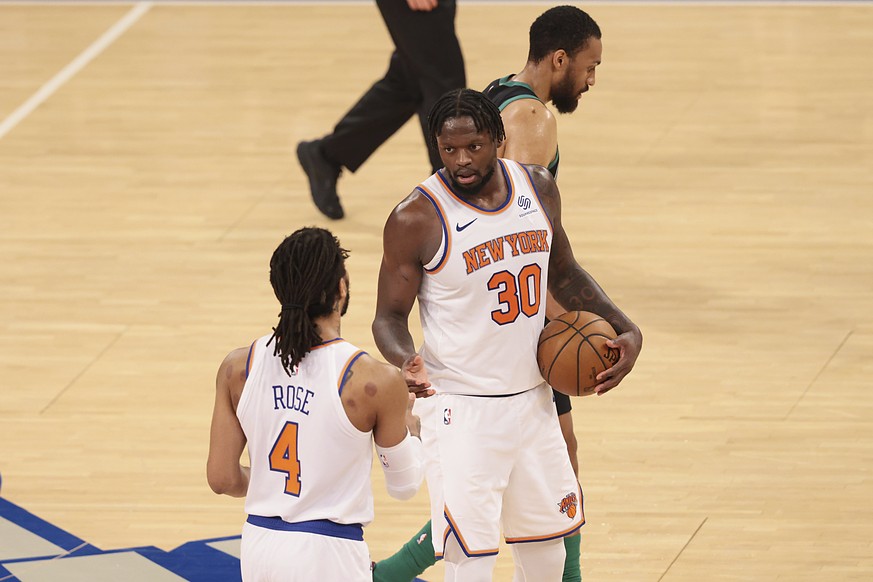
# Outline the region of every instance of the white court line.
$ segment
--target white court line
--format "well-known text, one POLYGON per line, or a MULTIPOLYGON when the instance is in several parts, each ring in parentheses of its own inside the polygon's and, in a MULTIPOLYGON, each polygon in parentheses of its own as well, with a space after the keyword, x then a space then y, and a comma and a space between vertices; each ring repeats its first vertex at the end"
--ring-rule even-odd
POLYGON ((0 123, 0 140, 4 137, 25 118, 50 97, 62 86, 117 39, 144 14, 151 8, 152 2, 139 2, 102 35, 46 83, 35 93, 0 123))

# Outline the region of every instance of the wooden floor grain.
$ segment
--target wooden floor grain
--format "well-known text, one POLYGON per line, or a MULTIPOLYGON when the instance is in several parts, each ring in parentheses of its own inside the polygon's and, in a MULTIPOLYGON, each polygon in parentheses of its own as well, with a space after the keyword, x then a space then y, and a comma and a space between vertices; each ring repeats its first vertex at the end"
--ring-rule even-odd
MULTIPOLYGON (((857 581, 873 579, 873 151, 873 4, 852 5, 590 5, 604 32, 604 62, 576 114, 559 118, 565 222, 579 260, 645 332, 645 347, 633 374, 612 394, 574 402, 588 524, 583 528, 583 574, 591 582, 693 582, 718 580, 857 581)), ((297 141, 322 135, 386 67, 391 44, 374 5, 158 4, 0 140, 0 465, 4 497, 101 548, 153 545, 168 549, 193 539, 233 535, 242 528, 242 502, 212 495, 204 476, 214 374, 225 353, 270 330, 278 310, 268 283, 268 257, 282 237, 303 224, 329 226, 351 250, 352 302, 343 335, 377 354, 370 332, 384 220, 391 209, 428 171, 417 123, 407 125, 359 170, 339 181, 347 219, 329 223, 314 209, 293 153, 297 141)), ((0 121, 128 11, 130 5, 0 4, 0 121)), ((473 88, 522 67, 527 51, 527 26, 545 5, 461 3, 457 24, 473 88)), ((376 469, 377 519, 366 531, 373 558, 385 557, 426 520, 426 495, 405 504, 388 499, 376 469)), ((494 580, 511 580, 511 556, 503 548, 494 580)), ((442 579, 438 565, 425 578, 442 579)))

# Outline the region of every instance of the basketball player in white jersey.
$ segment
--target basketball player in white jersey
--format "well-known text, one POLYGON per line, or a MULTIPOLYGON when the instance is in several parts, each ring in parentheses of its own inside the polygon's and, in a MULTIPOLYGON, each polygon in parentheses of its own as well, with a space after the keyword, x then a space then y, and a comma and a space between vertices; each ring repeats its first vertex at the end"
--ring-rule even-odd
MULTIPOLYGON (((519 74, 505 76, 492 81, 482 92, 500 109, 506 135, 498 152, 499 157, 546 167, 556 179, 560 160, 556 117, 546 104, 550 102, 559 113, 571 113, 578 107, 580 98, 595 83, 596 71, 602 59, 601 29, 592 17, 577 7, 564 5, 550 8, 541 14, 530 26, 528 59, 519 74)), ((406 582, 435 563, 430 521, 392 556, 377 562, 374 572, 374 582, 406 582)), ((559 422, 574 472, 578 475, 578 445, 574 428, 571 397, 553 390, 559 422)), ((580 582, 580 534, 564 537, 566 557, 562 582, 580 582)), ((548 296, 546 317, 552 319, 567 311, 548 296)))
POLYGON ((218 370, 207 470, 208 483, 215 492, 245 498, 247 517, 241 540, 242 580, 333 581, 369 582, 371 564, 362 528, 373 520, 373 498, 370 481, 373 441, 384 470, 389 494, 401 500, 413 497, 423 478, 421 443, 417 436, 416 418, 409 413, 410 395, 402 375, 393 367, 380 363, 340 337, 340 320, 348 305, 348 278, 344 264, 348 253, 330 232, 316 228, 302 228, 285 239, 274 252, 270 265, 270 281, 282 307, 278 327, 249 346, 231 351, 218 370), (248 445, 250 468, 239 464, 244 446, 248 445))
POLYGON ((642 334, 577 263, 560 220, 560 196, 552 175, 542 166, 527 166, 496 157, 505 133, 498 108, 481 93, 466 89, 447 93, 431 110, 429 131, 446 166, 415 189, 391 214, 385 227, 374 336, 386 360, 400 367, 417 396, 433 396, 422 414, 422 436, 427 456, 435 552, 446 559, 446 580, 463 582, 491 580, 501 530, 513 550, 516 582, 554 582, 561 579, 564 561, 563 537, 577 532, 584 522, 581 492, 565 449, 550 391, 538 371, 535 346, 544 322, 547 289, 565 307, 596 312, 610 321, 619 334, 620 362, 599 377, 603 391, 615 387, 632 368, 642 346, 642 334), (417 353, 408 326, 408 315, 418 298, 425 343, 417 353))

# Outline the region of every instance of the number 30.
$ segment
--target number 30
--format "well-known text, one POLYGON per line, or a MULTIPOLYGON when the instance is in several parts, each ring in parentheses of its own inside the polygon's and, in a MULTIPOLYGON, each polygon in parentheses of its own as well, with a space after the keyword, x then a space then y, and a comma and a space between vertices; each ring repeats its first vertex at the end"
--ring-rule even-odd
POLYGON ((513 276, 509 271, 501 271, 492 275, 487 284, 488 290, 498 290, 498 300, 502 308, 491 312, 491 317, 497 324, 502 325, 513 323, 518 317, 520 313, 524 313, 527 317, 533 317, 538 313, 541 299, 540 294, 541 270, 540 266, 536 264, 530 264, 522 268, 517 277, 513 276))

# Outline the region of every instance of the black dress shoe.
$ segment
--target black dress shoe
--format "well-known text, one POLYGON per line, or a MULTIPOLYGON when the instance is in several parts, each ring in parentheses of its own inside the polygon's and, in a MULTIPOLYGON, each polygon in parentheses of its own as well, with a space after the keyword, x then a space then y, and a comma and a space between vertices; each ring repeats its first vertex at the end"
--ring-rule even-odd
POLYGON ((309 180, 311 196, 318 209, 326 216, 334 220, 344 218, 344 213, 336 189, 337 181, 341 171, 341 167, 335 165, 325 158, 321 150, 321 140, 299 142, 297 149, 297 156, 300 163, 309 180))

